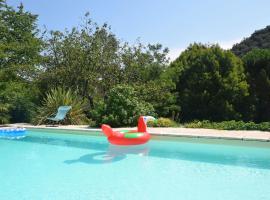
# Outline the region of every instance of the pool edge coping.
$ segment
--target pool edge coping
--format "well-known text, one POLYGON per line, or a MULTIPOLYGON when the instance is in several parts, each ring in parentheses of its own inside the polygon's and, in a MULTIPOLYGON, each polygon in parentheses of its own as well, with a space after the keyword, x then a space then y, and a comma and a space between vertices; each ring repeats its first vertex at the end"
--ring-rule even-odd
MULTIPOLYGON (((212 133, 216 131, 217 133, 213 135, 207 135, 190 133, 186 133, 184 134, 180 132, 168 132, 164 133, 163 131, 157 132, 151 132, 151 129, 149 133, 153 136, 166 137, 175 137, 194 138, 215 139, 232 140, 253 141, 266 142, 270 142, 270 136, 266 138, 258 137, 257 137, 253 135, 252 137, 241 135, 235 135, 235 137, 231 135, 218 135, 218 131, 221 131, 219 130, 215 130, 209 129, 212 133)), ((45 129, 52 130, 62 130, 71 131, 86 132, 87 134, 91 134, 91 132, 102 132, 102 130, 97 128, 93 128, 73 127, 58 127, 60 126, 55 127, 45 126, 47 127, 41 126, 21 125, 19 125, 29 129, 40 129, 47 130, 45 129)), ((207 131, 208 129, 204 129, 204 131, 207 131)), ((266 132, 267 135, 270 132, 266 132)), ((14 126, 19 126, 17 125, 11 125, 14 126)), ((125 128, 128 129, 132 129, 130 128, 125 128)), ((198 131, 201 129, 197 129, 198 131)), ((122 129, 121 127, 120 130, 122 129)), ((231 131, 226 131, 229 132, 231 131)))

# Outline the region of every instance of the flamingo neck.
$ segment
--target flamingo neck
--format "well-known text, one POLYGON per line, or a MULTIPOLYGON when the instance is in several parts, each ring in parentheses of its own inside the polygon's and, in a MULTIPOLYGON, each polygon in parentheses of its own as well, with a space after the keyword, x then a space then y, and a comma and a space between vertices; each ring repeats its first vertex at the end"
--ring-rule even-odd
POLYGON ((138 122, 138 126, 137 129, 138 127, 138 132, 147 132, 147 126, 144 120, 143 116, 142 115, 141 118, 140 116, 138 122))

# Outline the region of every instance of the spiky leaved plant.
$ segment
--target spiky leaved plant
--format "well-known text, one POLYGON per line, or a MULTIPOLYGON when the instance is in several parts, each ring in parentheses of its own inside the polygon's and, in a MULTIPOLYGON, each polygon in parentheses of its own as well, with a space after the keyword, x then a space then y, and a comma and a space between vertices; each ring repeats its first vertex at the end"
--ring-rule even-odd
POLYGON ((42 106, 38 109, 38 113, 36 117, 34 123, 39 124, 49 123, 47 119, 49 117, 56 113, 59 106, 72 106, 72 108, 68 113, 66 117, 63 121, 59 122, 62 124, 72 124, 76 125, 80 124, 84 124, 88 122, 88 118, 86 116, 84 112, 87 106, 86 101, 76 94, 76 92, 72 92, 70 89, 66 90, 62 88, 54 88, 56 89, 51 89, 51 91, 47 93, 43 101, 43 102, 42 106))

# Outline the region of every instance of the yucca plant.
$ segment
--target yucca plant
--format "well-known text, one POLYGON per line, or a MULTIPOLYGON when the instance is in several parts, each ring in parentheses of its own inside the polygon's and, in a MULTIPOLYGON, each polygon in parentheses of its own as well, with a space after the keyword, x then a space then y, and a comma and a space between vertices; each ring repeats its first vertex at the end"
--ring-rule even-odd
POLYGON ((84 124, 88 122, 88 118, 86 116, 84 112, 86 109, 86 101, 76 94, 76 92, 72 92, 70 89, 66 90, 62 88, 57 88, 55 89, 51 89, 51 91, 47 93, 43 101, 43 102, 42 106, 38 109, 38 113, 34 121, 34 123, 39 124, 49 123, 47 119, 49 117, 56 113, 59 106, 72 106, 72 109, 68 112, 67 116, 64 120, 59 123, 64 124, 74 124, 72 125, 84 124))

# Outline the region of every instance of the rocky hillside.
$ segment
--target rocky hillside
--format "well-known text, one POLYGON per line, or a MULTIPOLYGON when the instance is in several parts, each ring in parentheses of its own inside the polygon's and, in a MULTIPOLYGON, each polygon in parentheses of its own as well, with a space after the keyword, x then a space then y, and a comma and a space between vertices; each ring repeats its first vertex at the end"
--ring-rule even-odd
POLYGON ((240 43, 236 44, 232 47, 232 52, 241 57, 251 50, 255 48, 265 49, 269 48, 270 50, 270 26, 267 26, 266 28, 259 30, 255 31, 250 37, 246 38, 242 41, 240 43))

